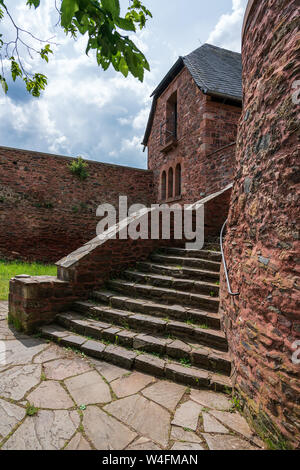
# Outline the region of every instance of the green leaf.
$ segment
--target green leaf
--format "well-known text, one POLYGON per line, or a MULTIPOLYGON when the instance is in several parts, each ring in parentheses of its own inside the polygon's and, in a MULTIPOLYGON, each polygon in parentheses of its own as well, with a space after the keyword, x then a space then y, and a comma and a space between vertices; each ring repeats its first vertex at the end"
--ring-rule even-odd
POLYGON ((132 20, 127 18, 120 18, 120 17, 115 19, 116 25, 120 28, 126 31, 131 31, 136 32, 136 29, 134 24, 132 20))
POLYGON ((8 90, 8 86, 5 78, 0 75, 0 82, 2 86, 4 93, 6 94, 8 90))
POLYGON ((14 57, 12 57, 10 58, 11 62, 11 72, 13 80, 14 81, 15 81, 17 77, 22 77, 22 72, 20 68, 18 63, 14 60, 14 57))
POLYGON ((102 6, 104 10, 110 12, 113 18, 119 18, 120 14, 120 5, 119 0, 102 0, 102 6))
POLYGON ((40 4, 40 0, 27 0, 27 3, 26 3, 29 7, 34 6, 36 8, 38 8, 40 4))
POLYGON ((61 11, 61 24, 64 28, 68 28, 70 25, 75 14, 79 9, 78 3, 77 0, 62 0, 61 11))
POLYGON ((122 57, 119 63, 119 70, 125 77, 126 78, 128 76, 129 70, 128 66, 125 59, 123 58, 125 57, 122 57))

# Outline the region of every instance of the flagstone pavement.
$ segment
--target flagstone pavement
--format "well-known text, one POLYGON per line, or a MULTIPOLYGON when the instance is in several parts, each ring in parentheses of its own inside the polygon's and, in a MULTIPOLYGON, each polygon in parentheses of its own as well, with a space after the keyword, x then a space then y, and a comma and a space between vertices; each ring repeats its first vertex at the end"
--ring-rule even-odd
POLYGON ((92 450, 168 450, 260 450, 263 444, 251 431, 246 421, 238 412, 233 410, 230 397, 224 394, 192 389, 137 372, 132 372, 101 361, 88 358, 37 337, 30 337, 14 331, 7 323, 7 302, 0 302, 0 450, 37 450, 41 449, 92 450), (29 404, 35 407, 34 413, 30 415, 29 404))

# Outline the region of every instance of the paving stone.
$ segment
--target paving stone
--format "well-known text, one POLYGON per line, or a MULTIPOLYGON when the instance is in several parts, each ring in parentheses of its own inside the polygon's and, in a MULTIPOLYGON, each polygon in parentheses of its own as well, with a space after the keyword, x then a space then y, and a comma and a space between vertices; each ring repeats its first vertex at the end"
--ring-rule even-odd
POLYGON ((214 435, 204 433, 202 434, 205 439, 210 450, 220 451, 223 450, 259 450, 253 446, 248 442, 235 436, 225 435, 214 435))
POLYGON ((57 359, 63 358, 67 358, 69 353, 62 348, 57 345, 53 344, 51 344, 47 349, 43 351, 35 357, 33 362, 36 363, 43 363, 57 359))
POLYGON ((20 421, 24 418, 26 414, 25 409, 21 407, 8 402, 0 398, 0 436, 5 437, 10 433, 17 424, 20 421))
POLYGON ((191 399, 204 407, 210 408, 221 411, 230 410, 232 406, 230 399, 225 394, 212 392, 213 391, 200 390, 192 389, 190 395, 191 399))
POLYGON ((74 335, 71 335, 61 338, 61 344, 66 345, 64 346, 71 347, 80 348, 87 340, 87 338, 85 337, 74 335))
POLYGON ((185 393, 186 387, 173 383, 166 381, 160 381, 155 384, 147 388, 142 392, 144 396, 157 403, 163 406, 171 411, 174 411, 177 405, 181 399, 184 393, 185 393))
POLYGON ((103 410, 95 406, 90 406, 84 411, 83 420, 83 426, 88 437, 95 446, 97 450, 124 450, 137 436, 137 434, 130 430, 128 427, 121 423, 111 416, 107 415, 103 410))
POLYGON ((159 377, 164 377, 165 373, 165 361, 157 357, 145 354, 141 354, 136 357, 135 361, 135 365, 136 369, 153 375, 159 377))
POLYGON ((103 359, 125 368, 130 369, 133 367, 134 360, 137 355, 135 352, 127 350, 118 346, 112 345, 110 345, 105 348, 103 355, 103 359))
POLYGON ((96 341, 90 340, 88 340, 81 348, 82 351, 87 354, 98 358, 102 358, 103 357, 103 353, 105 349, 105 344, 96 341))
POLYGON ((84 404, 84 405, 100 403, 107 403, 111 401, 111 396, 110 391, 108 386, 96 371, 91 371, 75 377, 70 378, 65 380, 65 384, 69 392, 75 401, 79 405, 84 404))
POLYGON ((213 433, 228 434, 229 432, 224 426, 213 417, 211 416, 207 413, 202 413, 204 430, 207 433, 213 433))
POLYGON ((103 330, 107 329, 111 326, 110 324, 106 324, 105 327, 102 325, 105 325, 101 323, 100 325, 91 323, 90 325, 85 328, 85 335, 96 339, 101 340, 103 336, 103 330))
POLYGON ((84 373, 92 369, 91 368, 88 363, 88 362, 81 358, 76 356, 72 359, 59 359, 45 364, 44 367, 45 374, 48 379, 59 380, 63 380, 69 377, 84 373))
POLYGON ((232 383, 230 377, 225 376, 218 374, 214 374, 214 372, 211 376, 210 381, 211 381, 211 385, 214 389, 216 392, 220 392, 225 393, 228 389, 232 390, 232 383))
POLYGON ((76 430, 80 422, 79 416, 76 411, 56 410, 58 411, 39 410, 37 415, 31 417, 27 417, 21 425, 2 447, 5 450, 15 449, 20 450, 58 450, 62 448, 66 441, 70 439, 76 430))
POLYGON ((137 336, 137 334, 136 332, 132 332, 127 330, 124 330, 118 333, 118 343, 123 346, 128 347, 132 347, 133 345, 133 338, 137 336))
POLYGON ((128 370, 114 365, 106 362, 96 360, 91 358, 91 362, 102 376, 109 382, 111 382, 116 379, 121 377, 126 374, 128 374, 128 370))
POLYGON ((14 400, 21 400, 25 394, 40 382, 41 378, 41 365, 36 365, 31 364, 23 366, 16 366, 1 373, 0 388, 0 395, 5 398, 10 398, 14 400))
POLYGON ((191 347, 182 341, 178 340, 176 340, 171 343, 167 345, 167 351, 166 349, 167 355, 168 355, 175 358, 190 358, 191 347))
POLYGON ((129 326, 134 329, 137 329, 143 327, 152 332, 153 331, 156 333, 161 333, 165 332, 166 324, 167 324, 165 321, 149 316, 141 314, 137 314, 130 316, 128 319, 129 326))
POLYGON ((45 341, 33 338, 29 338, 25 336, 17 340, 7 341, 5 345, 6 349, 6 363, 12 365, 27 364, 33 361, 33 357, 48 347, 48 345, 45 341))
POLYGON ((142 451, 144 450, 148 451, 155 450, 161 450, 154 442, 147 438, 143 437, 141 437, 128 447, 127 448, 126 450, 138 451, 142 451))
POLYGON ((165 354, 166 350, 167 341, 162 339, 142 334, 140 334, 133 339, 133 348, 137 350, 143 350, 148 352, 152 352, 160 354, 165 354))
POLYGON ((201 439, 193 432, 189 431, 185 431, 184 429, 180 427, 172 426, 170 439, 176 441, 181 441, 193 443, 200 443, 201 439))
POLYGON ((65 450, 91 450, 91 447, 87 440, 78 432, 75 435, 68 444, 65 448, 65 450))
POLYGON ((105 329, 102 333, 102 337, 105 341, 109 341, 114 343, 116 339, 116 337, 121 330, 121 328, 111 327, 107 329, 105 329))
POLYGON ((73 407, 74 403, 62 386, 58 382, 52 381, 44 381, 34 390, 27 396, 28 401, 35 406, 39 408, 56 409, 67 409, 73 407))
POLYGON ((186 443, 177 442, 172 446, 171 450, 176 451, 193 451, 206 450, 199 444, 195 443, 191 443, 185 442, 186 443))
POLYGON ((47 337, 59 339, 66 337, 70 335, 70 331, 69 331, 63 327, 56 325, 44 325, 46 326, 42 326, 41 330, 44 336, 45 335, 47 337))
POLYGON ((145 398, 139 395, 135 395, 121 399, 105 406, 105 410, 126 424, 132 427, 138 432, 164 447, 166 447, 168 443, 168 437, 170 418, 170 414, 160 406, 153 402, 145 399, 145 398))
POLYGON ((238 413, 232 413, 212 410, 210 413, 212 415, 227 426, 229 427, 236 432, 248 438, 250 438, 253 434, 246 420, 238 413))
POLYGON ((1 321, 0 319, 0 340, 2 341, 15 340, 18 333, 16 330, 7 324, 7 321, 1 321))
POLYGON ((195 368, 190 368, 175 364, 167 364, 165 369, 166 373, 166 377, 177 382, 181 382, 182 383, 200 387, 209 387, 209 373, 195 368))
POLYGON ((197 429, 198 422, 201 411, 201 406, 197 404, 192 401, 188 401, 179 406, 175 413, 174 418, 172 422, 172 425, 180 426, 181 427, 190 429, 194 431, 197 429))
POLYGON ((155 378, 148 376, 150 375, 145 375, 139 372, 133 372, 132 374, 122 377, 111 383, 112 388, 117 397, 122 398, 137 393, 151 383, 155 382, 155 378))

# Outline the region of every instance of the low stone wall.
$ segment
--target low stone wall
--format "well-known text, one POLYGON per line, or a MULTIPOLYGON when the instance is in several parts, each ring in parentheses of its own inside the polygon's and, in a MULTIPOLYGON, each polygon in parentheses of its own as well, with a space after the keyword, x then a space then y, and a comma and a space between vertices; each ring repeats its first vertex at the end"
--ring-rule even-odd
POLYGON ((88 161, 88 177, 83 181, 70 172, 69 165, 74 159, 65 157, 9 148, 0 147, 0 258, 53 262, 81 246, 96 235, 96 227, 99 220, 96 216, 96 209, 100 204, 109 203, 118 208, 120 196, 128 196, 128 206, 139 203, 148 206, 154 202, 153 193, 153 173, 149 171, 92 161, 88 161))

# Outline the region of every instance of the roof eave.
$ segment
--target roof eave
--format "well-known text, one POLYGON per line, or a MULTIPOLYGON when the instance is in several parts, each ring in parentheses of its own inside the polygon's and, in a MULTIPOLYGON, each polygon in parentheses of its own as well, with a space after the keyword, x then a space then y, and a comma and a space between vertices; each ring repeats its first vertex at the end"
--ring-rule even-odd
POLYGON ((156 96, 158 97, 167 87, 174 79, 178 74, 184 66, 183 56, 182 58, 181 55, 178 59, 156 88, 151 95, 151 97, 156 96))
POLYGON ((200 87, 203 93, 214 97, 226 99, 235 101, 239 103, 242 103, 242 96, 232 95, 220 92, 215 92, 217 91, 207 89, 203 89, 200 87))

